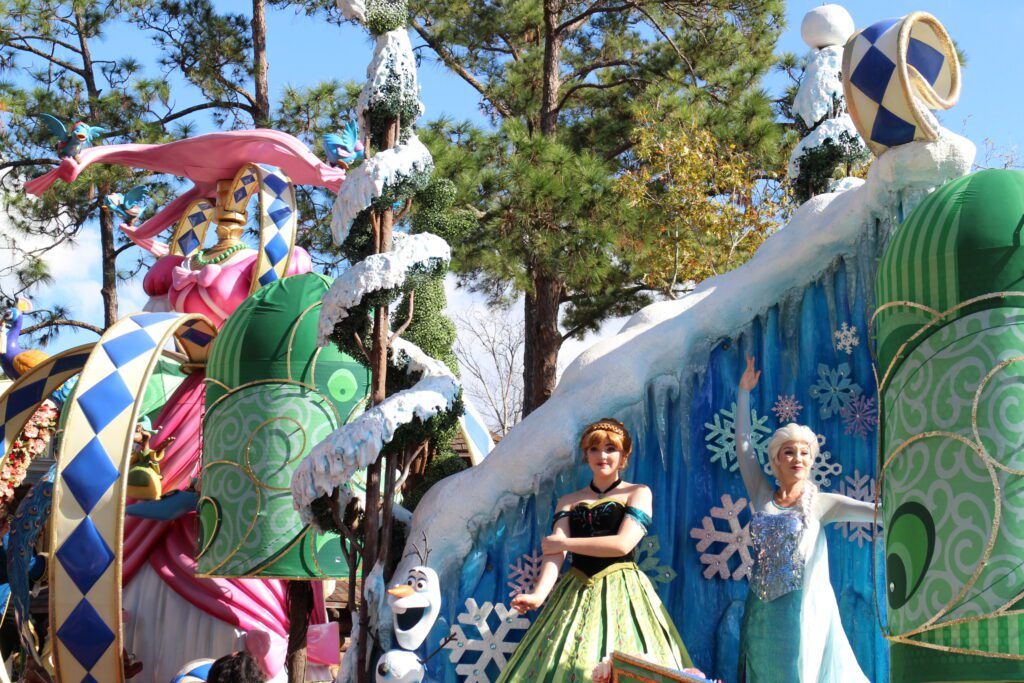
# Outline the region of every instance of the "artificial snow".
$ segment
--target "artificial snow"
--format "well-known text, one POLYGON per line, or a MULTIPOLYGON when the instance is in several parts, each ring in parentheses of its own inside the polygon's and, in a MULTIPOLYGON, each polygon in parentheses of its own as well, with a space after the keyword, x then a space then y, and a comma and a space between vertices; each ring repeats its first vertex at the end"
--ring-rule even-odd
POLYGON ((357 21, 360 23, 365 23, 365 0, 337 0, 337 6, 346 20, 353 21, 357 21))
POLYGON ((351 267, 335 280, 323 298, 318 325, 318 343, 321 347, 327 344, 336 324, 348 316, 348 311, 358 305, 366 295, 378 291, 398 288, 404 284, 409 272, 419 268, 427 268, 450 260, 450 246, 440 237, 427 232, 411 235, 396 233, 393 238, 393 249, 388 252, 372 255, 351 267))
POLYGON ((407 142, 388 150, 378 152, 354 169, 348 171, 346 179, 336 198, 332 219, 331 230, 335 244, 341 245, 347 238, 353 222, 358 214, 370 206, 372 201, 383 194, 384 189, 398 178, 429 170, 433 162, 429 151, 414 134, 407 142))
MULTIPOLYGON (((971 170, 975 147, 966 139, 946 131, 938 141, 909 143, 886 151, 871 166, 866 183, 845 193, 817 195, 798 209, 787 226, 769 237, 749 262, 737 269, 701 282, 693 293, 681 299, 656 303, 636 313, 615 337, 597 343, 584 352, 566 369, 552 397, 506 435, 481 465, 442 480, 430 490, 416 508, 409 539, 429 538, 432 550, 429 563, 445 581, 459 581, 459 569, 474 548, 474 540, 502 514, 576 462, 579 427, 607 415, 618 415, 641 407, 658 385, 660 392, 682 392, 684 379, 706 367, 712 349, 724 338, 730 338, 760 315, 803 292, 833 270, 837 261, 850 257, 869 274, 868 258, 875 258, 873 242, 877 224, 894 225, 934 188, 971 170)), ((419 560, 406 559, 398 570, 405 571, 419 560)))
POLYGON ((411 388, 394 394, 337 430, 316 446, 294 471, 291 484, 295 508, 307 525, 315 523, 310 507, 317 498, 330 495, 339 488, 339 504, 343 509, 353 495, 351 480, 354 474, 375 461, 382 448, 393 439, 398 428, 417 419, 424 422, 437 415, 451 409, 459 393, 460 385, 446 365, 429 357, 411 342, 398 338, 392 345, 393 350, 410 359, 405 371, 412 374, 422 374, 422 378, 411 388))
POLYGON ((792 110, 793 114, 801 117, 808 128, 810 128, 831 113, 834 99, 843 100, 844 94, 841 76, 841 67, 843 48, 839 46, 815 50, 809 59, 797 93, 794 99, 792 110))
POLYGON ((366 140, 369 136, 366 122, 364 118, 366 110, 385 98, 394 97, 396 89, 401 95, 401 99, 418 98, 419 94, 416 62, 408 32, 405 28, 398 28, 377 37, 373 57, 367 68, 365 83, 357 102, 357 110, 359 117, 360 139, 366 140))
POLYGON ((860 140, 859 134, 848 112, 834 118, 830 118, 823 121, 810 133, 799 142, 794 148, 789 161, 787 171, 789 178, 796 178, 799 173, 799 159, 806 150, 816 148, 824 144, 826 140, 830 139, 837 145, 841 145, 841 135, 845 132, 849 134, 853 140, 860 140))
POLYGON ((842 6, 835 4, 826 4, 815 8, 805 14, 801 24, 801 37, 811 48, 820 48, 828 46, 843 46, 855 30, 854 22, 848 11, 842 6))

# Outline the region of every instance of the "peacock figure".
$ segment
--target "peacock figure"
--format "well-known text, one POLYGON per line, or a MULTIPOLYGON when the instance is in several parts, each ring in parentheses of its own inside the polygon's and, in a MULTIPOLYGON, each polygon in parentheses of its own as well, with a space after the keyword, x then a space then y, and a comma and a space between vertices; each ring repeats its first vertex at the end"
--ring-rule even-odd
POLYGON ((4 317, 4 322, 7 327, 6 343, 3 353, 0 357, 0 366, 8 377, 14 381, 48 358, 47 354, 37 349, 22 349, 19 344, 19 339, 23 324, 25 313, 31 310, 31 304, 27 299, 19 297, 14 305, 4 317))

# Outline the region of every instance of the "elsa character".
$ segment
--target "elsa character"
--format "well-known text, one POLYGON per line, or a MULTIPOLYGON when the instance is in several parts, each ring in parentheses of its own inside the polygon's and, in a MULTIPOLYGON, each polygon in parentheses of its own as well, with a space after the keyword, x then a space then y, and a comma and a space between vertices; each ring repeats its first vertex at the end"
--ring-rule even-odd
POLYGON ((774 488, 766 477, 750 443, 749 397, 760 376, 751 357, 747 357, 745 370, 740 380, 735 439, 740 470, 751 503, 752 517, 750 532, 757 558, 750 584, 741 634, 740 663, 741 680, 747 683, 860 683, 868 680, 859 666, 840 621, 837 602, 829 578, 827 546, 821 525, 833 522, 874 522, 875 505, 837 494, 820 492, 809 477, 820 446, 815 432, 808 427, 790 423, 776 431, 768 445, 769 463, 779 486, 774 488))

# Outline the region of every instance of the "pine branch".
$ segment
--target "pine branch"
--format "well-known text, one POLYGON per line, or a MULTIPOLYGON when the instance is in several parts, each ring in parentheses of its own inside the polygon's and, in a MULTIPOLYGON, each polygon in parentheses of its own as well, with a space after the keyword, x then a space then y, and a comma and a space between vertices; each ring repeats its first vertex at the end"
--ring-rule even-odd
POLYGON ((103 329, 95 325, 75 320, 60 318, 46 321, 24 328, 21 334, 30 334, 42 329, 58 326, 66 326, 75 327, 91 331, 100 336, 103 334, 103 329))
POLYGON ((608 89, 629 83, 635 83, 645 85, 650 85, 650 82, 645 79, 634 77, 626 77, 605 83, 584 83, 578 84, 568 89, 557 104, 556 111, 560 111, 575 92, 584 89, 608 89))
POLYGON ((636 59, 622 59, 610 60, 593 62, 569 75, 565 79, 566 81, 575 80, 583 80, 591 73, 600 69, 618 66, 632 66, 639 67, 643 65, 636 59))
POLYGON ((75 53, 81 54, 81 49, 69 43, 60 40, 54 37, 27 35, 16 36, 17 38, 23 41, 32 40, 38 40, 47 43, 52 43, 75 53))
MULTIPOLYGON (((632 3, 637 10, 646 17, 651 24, 674 50, 681 61, 685 64, 696 84, 701 79, 699 79, 692 63, 681 50, 676 43, 668 33, 661 25, 647 10, 637 3, 632 3)), ((717 102, 721 102, 709 88, 709 92, 717 102)))
POLYGON ((555 30, 556 35, 565 32, 571 34, 579 30, 590 16, 600 13, 609 12, 620 12, 630 9, 635 6, 631 3, 621 5, 605 6, 601 6, 604 0, 597 0, 593 4, 581 13, 557 26, 555 30))
POLYGON ((20 36, 14 36, 14 40, 21 40, 23 44, 19 45, 11 43, 9 40, 5 40, 2 44, 12 49, 23 51, 33 54, 42 58, 57 66, 73 73, 83 78, 86 76, 85 70, 55 56, 32 46, 25 39, 20 36))
POLYGON ((435 37, 427 31, 416 19, 412 19, 411 24, 416 31, 446 65, 454 71, 482 95, 503 117, 512 118, 513 114, 505 105, 491 96, 484 85, 478 80, 464 67, 458 63, 454 55, 435 37))
MULTIPOLYGON (((146 125, 156 125, 163 126, 170 122, 184 117, 200 111, 219 108, 228 109, 238 108, 247 112, 251 115, 254 114, 254 108, 250 105, 243 103, 224 101, 212 101, 201 104, 192 106, 165 116, 156 120, 145 122, 146 125)), ((116 137, 126 135, 134 131, 130 129, 116 130, 106 134, 106 137, 116 137)))
POLYGON ((46 158, 35 158, 31 159, 25 159, 6 162, 0 164, 0 171, 10 169, 38 165, 47 165, 58 166, 62 162, 58 159, 46 158))

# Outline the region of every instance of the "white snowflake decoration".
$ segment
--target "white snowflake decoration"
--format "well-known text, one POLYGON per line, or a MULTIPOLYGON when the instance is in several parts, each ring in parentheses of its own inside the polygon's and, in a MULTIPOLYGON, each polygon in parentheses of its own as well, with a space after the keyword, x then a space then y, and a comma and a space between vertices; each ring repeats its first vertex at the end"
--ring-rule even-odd
POLYGON ((837 478, 842 474, 843 468, 839 462, 831 462, 832 454, 825 449, 826 438, 820 434, 818 435, 819 447, 819 453, 812 466, 811 473, 811 481, 820 488, 824 488, 832 485, 832 476, 837 478))
POLYGON ((859 346, 860 342, 859 335, 856 327, 849 325, 843 321, 840 328, 833 333, 834 344, 836 351, 845 351, 848 355, 852 354, 855 347, 859 346))
MULTIPOLYGON (((876 484, 874 479, 866 474, 862 476, 856 468, 852 476, 847 475, 839 486, 838 493, 861 501, 874 502, 876 484)), ((844 522, 837 525, 844 536, 851 542, 855 542, 861 548, 872 541, 876 532, 875 525, 871 522, 844 522)))
POLYGON ((509 580, 506 585, 512 590, 508 593, 510 599, 524 593, 530 593, 534 590, 543 562, 543 555, 535 551, 523 555, 513 564, 509 564, 509 580))
POLYGON ((858 395, 853 398, 848 405, 840 409, 840 414, 843 419, 845 434, 852 434, 864 439, 874 430, 878 423, 878 411, 875 398, 858 395))
POLYGON ((842 408, 848 405, 854 397, 861 394, 861 387, 852 380, 849 364, 844 362, 839 364, 834 371, 825 364, 818 364, 818 380, 809 390, 812 397, 819 401, 819 411, 821 418, 826 419, 838 414, 842 408))
POLYGON ((726 494, 721 497, 722 507, 712 507, 709 515, 703 518, 701 528, 693 528, 690 532, 691 537, 698 540, 695 548, 702 553, 699 561, 707 566, 703 573, 705 579, 711 579, 717 575, 720 579, 740 580, 749 577, 754 563, 749 525, 740 525, 739 515, 746 507, 748 502, 746 498, 741 498, 734 503, 730 495, 726 494), (714 553, 705 552, 714 544, 724 544, 724 548, 714 553), (727 530, 721 530, 716 527, 715 520, 726 520, 727 530), (733 555, 738 555, 739 565, 734 569, 730 569, 730 562, 733 555))
POLYGON ((677 575, 674 569, 666 565, 662 565, 659 557, 660 543, 658 536, 654 535, 646 537, 638 546, 636 562, 641 571, 643 571, 656 583, 666 584, 672 581, 677 575))
MULTIPOLYGON (((736 457, 735 432, 735 418, 737 406, 734 401, 730 408, 721 410, 713 416, 712 421, 704 424, 707 431, 705 438, 706 447, 712 454, 710 462, 720 464, 725 471, 734 472, 738 470, 738 463, 736 457)), ((762 465, 767 468, 767 443, 772 431, 766 424, 768 416, 758 418, 756 410, 751 410, 751 426, 750 443, 762 465)))
POLYGON ((796 422, 803 408, 802 404, 796 400, 795 395, 779 395, 777 400, 771 409, 775 414, 780 423, 789 423, 796 422))
POLYGON ((443 647, 451 650, 450 661, 456 664, 456 673, 467 683, 490 683, 491 679, 487 670, 493 665, 500 672, 507 664, 508 658, 516 649, 518 642, 509 642, 508 637, 513 631, 529 629, 530 621, 501 603, 494 605, 488 601, 479 606, 473 598, 465 600, 466 611, 457 616, 458 623, 474 629, 480 634, 480 639, 472 639, 467 637, 462 627, 458 624, 453 627, 455 638, 443 647), (463 663, 463 659, 468 652, 480 653, 476 661, 463 663), (498 616, 498 628, 492 631, 489 619, 492 612, 498 616))

